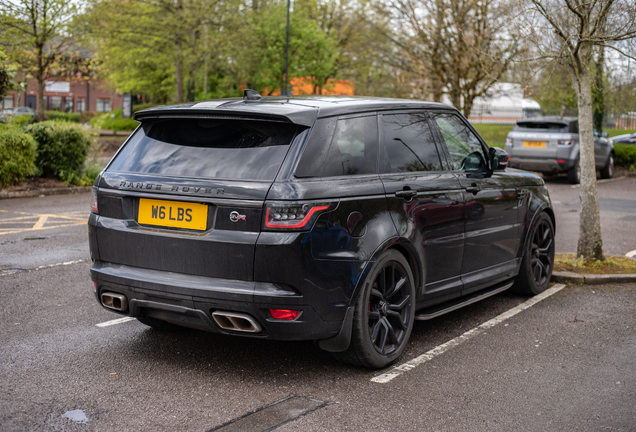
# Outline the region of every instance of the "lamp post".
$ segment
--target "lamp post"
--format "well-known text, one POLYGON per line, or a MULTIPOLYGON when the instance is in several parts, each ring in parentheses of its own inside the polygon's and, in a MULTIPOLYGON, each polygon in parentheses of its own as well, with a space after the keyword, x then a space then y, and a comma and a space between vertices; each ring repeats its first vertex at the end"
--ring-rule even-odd
POLYGON ((286 38, 286 55, 285 76, 285 80, 284 89, 282 93, 284 95, 289 96, 289 73, 288 75, 289 69, 289 42, 290 20, 290 6, 291 0, 287 0, 287 15, 286 38))

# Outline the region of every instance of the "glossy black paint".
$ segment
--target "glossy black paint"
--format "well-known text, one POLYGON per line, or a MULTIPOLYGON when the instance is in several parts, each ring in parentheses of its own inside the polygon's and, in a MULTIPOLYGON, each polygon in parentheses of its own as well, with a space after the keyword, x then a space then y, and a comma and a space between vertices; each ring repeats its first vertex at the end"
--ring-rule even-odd
MULTIPOLYGON (((342 327, 347 312, 355 302, 362 283, 380 255, 391 247, 405 255, 415 279, 418 310, 475 292, 515 276, 533 222, 543 210, 555 221, 547 191, 540 177, 522 171, 485 169, 477 173, 451 169, 450 157, 434 123, 428 120, 439 155, 438 171, 390 172, 383 168, 386 142, 377 139, 378 173, 329 177, 295 176, 296 171, 311 172, 298 164, 312 141, 329 143, 335 130, 336 116, 363 113, 370 116, 398 113, 411 109, 421 112, 458 112, 443 105, 412 101, 339 98, 265 98, 258 102, 216 101, 149 110, 137 114, 137 120, 175 115, 226 115, 291 122, 306 126, 323 125, 300 133, 292 143, 274 181, 259 181, 187 178, 122 172, 106 169, 94 184, 99 190, 99 214, 92 214, 89 220, 89 243, 94 264, 90 275, 97 284, 97 298, 103 290, 119 292, 146 305, 122 313, 151 316, 186 326, 226 333, 207 318, 216 309, 250 314, 264 327, 264 333, 239 335, 280 339, 327 339, 346 332, 342 327), (137 223, 140 197, 207 204, 208 218, 205 232, 148 226, 137 223), (269 202, 331 205, 307 231, 264 229, 265 208, 269 202), (296 309, 303 311, 297 320, 286 322, 272 319, 267 308, 296 309), (229 215, 236 210, 246 218, 234 223, 229 215)), ((308 159, 308 164, 327 163, 322 159, 308 159)), ((487 147, 482 143, 485 160, 489 160, 487 147)))

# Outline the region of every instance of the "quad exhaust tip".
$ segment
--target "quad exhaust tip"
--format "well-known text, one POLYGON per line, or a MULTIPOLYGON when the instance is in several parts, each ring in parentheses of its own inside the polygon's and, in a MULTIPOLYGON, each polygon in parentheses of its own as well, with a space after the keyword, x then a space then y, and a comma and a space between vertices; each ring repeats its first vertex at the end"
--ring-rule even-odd
POLYGON ((125 295, 109 292, 103 292, 101 295, 101 301, 104 306, 110 309, 122 312, 128 310, 128 303, 127 299, 125 295))
POLYGON ((261 326, 251 316, 244 314, 232 312, 216 311, 211 314, 215 321, 222 329, 226 330, 253 333, 258 333, 262 331, 261 326))

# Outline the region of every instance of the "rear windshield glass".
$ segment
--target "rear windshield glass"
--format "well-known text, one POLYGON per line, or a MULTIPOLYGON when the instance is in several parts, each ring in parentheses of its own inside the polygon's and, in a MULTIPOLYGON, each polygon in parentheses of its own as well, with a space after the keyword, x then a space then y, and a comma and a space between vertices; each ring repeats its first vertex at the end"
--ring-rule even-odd
POLYGON ((569 132, 568 124, 552 122, 519 122, 514 126, 513 131, 541 131, 560 132, 565 133, 569 132))
POLYGON ((208 178, 270 180, 274 179, 293 139, 300 130, 298 126, 284 123, 251 120, 203 119, 168 119, 143 123, 109 167, 109 171, 140 173, 185 177, 208 178))

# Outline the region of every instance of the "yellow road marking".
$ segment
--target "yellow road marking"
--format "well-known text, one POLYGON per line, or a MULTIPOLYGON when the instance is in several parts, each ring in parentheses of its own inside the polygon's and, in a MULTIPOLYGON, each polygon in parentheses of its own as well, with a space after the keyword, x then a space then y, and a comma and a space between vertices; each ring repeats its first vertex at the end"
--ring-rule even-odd
POLYGON ((43 215, 40 215, 39 220, 33 225, 32 230, 38 230, 42 229, 44 225, 47 221, 49 217, 48 213, 43 215))
MULTIPOLYGON (((12 212, 16 215, 25 215, 14 217, 4 218, 0 218, 0 235, 43 230, 81 225, 86 224, 87 220, 87 211, 75 211, 56 214, 31 214, 23 212, 12 212)), ((3 210, 2 213, 9 213, 3 210)))

